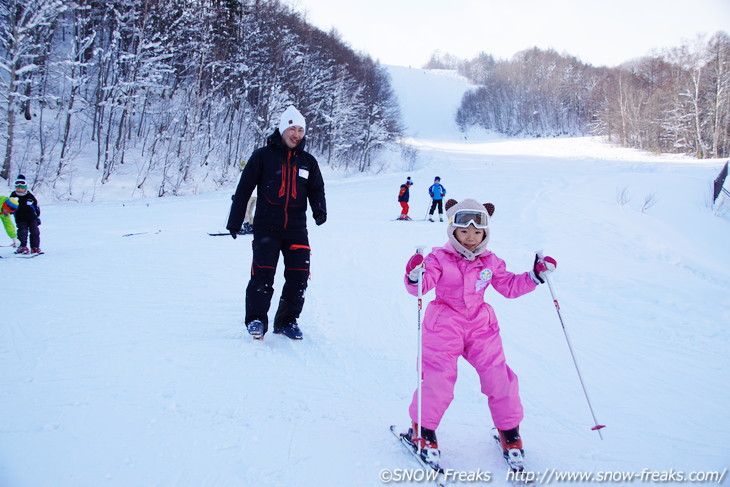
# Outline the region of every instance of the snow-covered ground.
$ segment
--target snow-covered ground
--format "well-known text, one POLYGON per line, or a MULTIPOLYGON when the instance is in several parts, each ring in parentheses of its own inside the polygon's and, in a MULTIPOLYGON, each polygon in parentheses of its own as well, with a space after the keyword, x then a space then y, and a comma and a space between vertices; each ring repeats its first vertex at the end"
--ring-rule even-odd
MULTIPOLYGON (((0 331, 0 487, 195 486, 379 486, 381 475, 416 466, 388 432, 389 424, 407 425, 407 409, 415 384, 417 302, 402 289, 402 268, 416 245, 437 246, 446 242, 445 224, 422 221, 429 202, 426 189, 437 174, 454 199, 471 197, 496 204, 489 245, 516 273, 528 270, 538 248, 559 261, 553 284, 598 420, 608 426, 598 438, 547 285, 515 301, 487 292, 500 320, 508 361, 519 376, 526 415, 522 430, 528 461, 537 473, 634 474, 693 472, 724 471, 730 464, 730 357, 730 220, 726 211, 712 212, 709 187, 724 161, 701 161, 614 148, 594 138, 517 140, 472 133, 466 141, 450 121, 466 82, 448 73, 392 68, 393 83, 402 100, 404 118, 420 159, 414 171, 326 179, 329 217, 324 227, 311 226, 312 274, 301 324, 306 339, 296 343, 274 334, 254 343, 243 330, 244 291, 250 264, 250 237, 209 237, 206 232, 223 229, 233 189, 180 198, 43 204, 42 246, 47 254, 35 259, 11 258, 11 248, 0 248, 4 295, 0 331), (411 223, 391 220, 400 212, 395 195, 407 176, 413 177, 411 223)), ((438 431, 444 466, 463 472, 490 472, 493 485, 506 485, 504 465, 490 437, 491 421, 474 371, 462 362, 455 398, 438 431)), ((274 306, 283 279, 278 275, 274 306)))

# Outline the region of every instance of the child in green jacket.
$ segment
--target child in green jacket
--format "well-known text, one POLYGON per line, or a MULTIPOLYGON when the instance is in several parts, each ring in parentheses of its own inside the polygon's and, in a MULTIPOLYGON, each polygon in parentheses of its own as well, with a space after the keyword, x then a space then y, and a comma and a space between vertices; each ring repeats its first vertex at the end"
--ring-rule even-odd
POLYGON ((0 196, 0 219, 8 236, 12 241, 11 247, 17 247, 18 243, 17 236, 17 232, 14 224, 10 216, 18 209, 18 200, 15 198, 4 196, 0 196))

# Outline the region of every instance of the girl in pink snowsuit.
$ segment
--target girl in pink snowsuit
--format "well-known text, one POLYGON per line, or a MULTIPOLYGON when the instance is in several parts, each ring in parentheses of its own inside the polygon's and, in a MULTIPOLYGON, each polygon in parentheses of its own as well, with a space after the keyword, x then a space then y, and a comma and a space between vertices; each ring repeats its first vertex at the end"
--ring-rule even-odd
POLYGON ((486 248, 489 238, 489 217, 494 213, 494 206, 468 199, 458 203, 452 199, 446 203, 449 241, 442 247, 435 247, 425 259, 419 254, 413 256, 406 267, 405 284, 407 291, 414 296, 418 295, 418 277, 422 272, 422 291, 424 295, 435 287, 435 299, 428 304, 423 321, 421 439, 417 436, 418 400, 416 391, 409 409, 413 427, 408 433, 414 443, 420 443, 421 448, 432 449, 426 455, 436 459, 439 455, 435 432, 454 395, 454 387, 457 377, 457 360, 461 355, 477 370, 481 384, 481 390, 488 398, 488 404, 494 424, 500 432, 504 451, 515 449, 523 453, 518 427, 523 417, 523 410, 519 395, 517 377, 506 363, 495 310, 484 300, 484 292, 490 285, 506 298, 516 298, 534 290, 543 280, 539 274, 553 271, 555 262, 553 258, 536 259, 532 271, 516 274, 506 270, 505 262, 486 248))

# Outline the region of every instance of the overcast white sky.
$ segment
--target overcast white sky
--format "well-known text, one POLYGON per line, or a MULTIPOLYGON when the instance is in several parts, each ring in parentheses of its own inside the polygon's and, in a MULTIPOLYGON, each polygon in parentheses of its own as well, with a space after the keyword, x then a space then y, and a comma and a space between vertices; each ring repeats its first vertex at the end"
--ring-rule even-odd
POLYGON ((649 54, 652 50, 678 46, 702 33, 713 33, 720 30, 730 32, 730 0, 411 0, 371 0, 350 2, 346 0, 283 0, 298 11, 304 13, 308 22, 325 31, 335 28, 343 41, 355 50, 366 53, 383 64, 422 67, 435 50, 469 60, 481 51, 491 54, 498 59, 509 59, 517 52, 535 46, 567 53, 595 66, 614 66, 633 58, 649 54))

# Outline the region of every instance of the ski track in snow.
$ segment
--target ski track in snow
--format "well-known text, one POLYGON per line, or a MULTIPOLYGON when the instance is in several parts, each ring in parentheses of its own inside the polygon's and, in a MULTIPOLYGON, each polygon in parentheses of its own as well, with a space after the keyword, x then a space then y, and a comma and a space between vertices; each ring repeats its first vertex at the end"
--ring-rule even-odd
MULTIPOLYGON (((416 245, 440 246, 447 240, 443 223, 422 222, 429 202, 426 189, 439 174, 451 198, 473 197, 496 204, 489 247, 515 272, 527 271, 538 248, 559 260, 553 280, 563 314, 598 420, 607 425, 602 442, 596 433, 547 286, 516 300, 506 300, 490 289, 486 295, 499 317, 508 361, 519 377, 526 416, 522 428, 530 468, 565 472, 720 471, 728 466, 730 425, 727 420, 730 304, 730 265, 727 258, 728 217, 712 215, 706 194, 723 161, 697 161, 675 156, 657 156, 609 146, 596 139, 506 139, 486 134, 461 135, 446 120, 468 84, 454 75, 392 67, 395 89, 402 97, 403 115, 420 158, 415 170, 345 178, 326 175, 329 216, 324 227, 311 226, 312 274, 301 325, 306 338, 298 343, 269 333, 263 342, 252 341, 243 330, 243 297, 250 265, 250 237, 208 237, 207 232, 222 228, 232 190, 186 197, 77 204, 43 203, 42 245, 47 254, 35 259, 1 259, 6 293, 0 339, 0 485, 9 487, 66 486, 377 486, 381 469, 416 468, 387 430, 390 424, 408 425, 407 409, 416 381, 416 301, 403 290, 402 271, 416 245), (397 222, 396 191, 407 175, 413 176, 411 222, 397 222), (630 202, 620 206, 616 193, 628 187, 630 202), (644 197, 654 192, 656 204, 642 213, 644 197)), ((495 485, 506 485, 503 462, 491 443, 491 420, 474 371, 462 361, 455 399, 438 430, 444 465, 462 471, 492 471, 495 485)), ((271 315, 284 279, 279 268, 271 315)))

